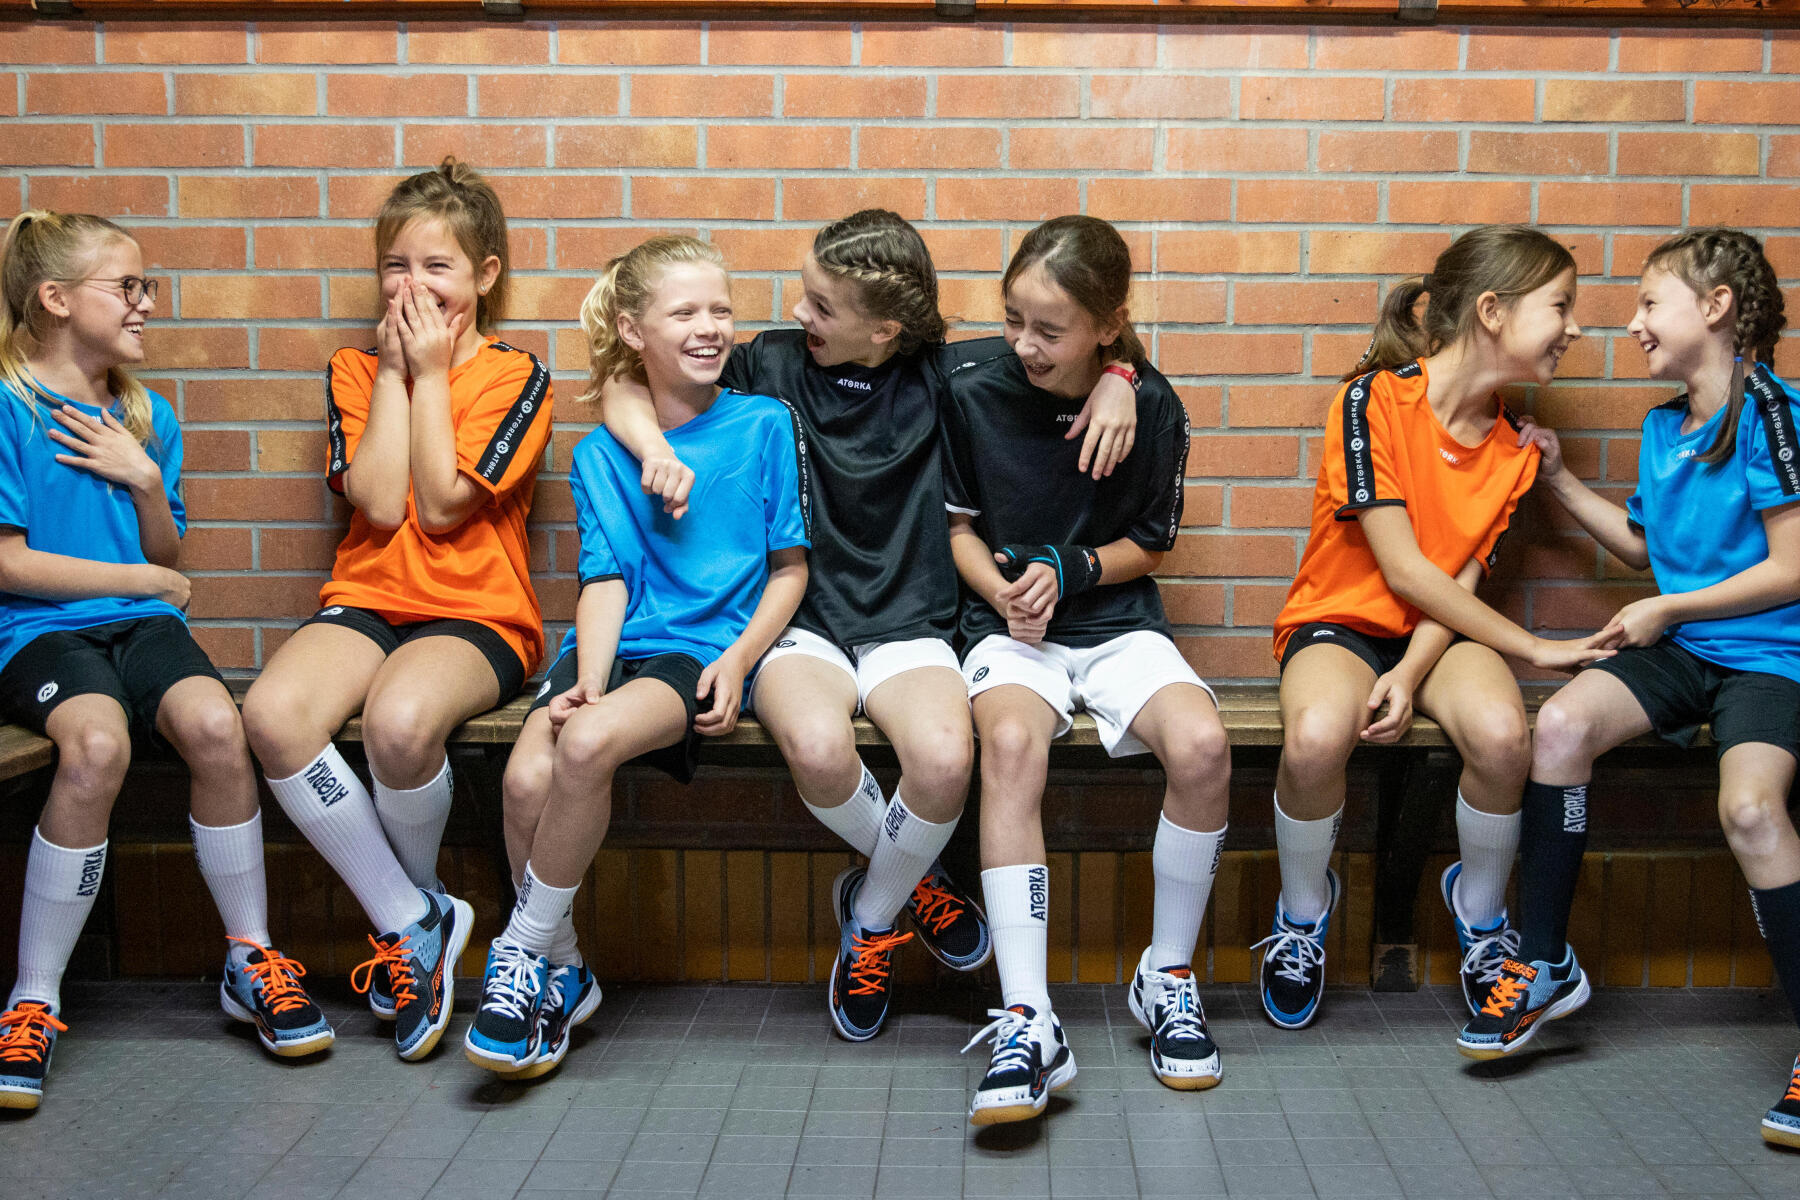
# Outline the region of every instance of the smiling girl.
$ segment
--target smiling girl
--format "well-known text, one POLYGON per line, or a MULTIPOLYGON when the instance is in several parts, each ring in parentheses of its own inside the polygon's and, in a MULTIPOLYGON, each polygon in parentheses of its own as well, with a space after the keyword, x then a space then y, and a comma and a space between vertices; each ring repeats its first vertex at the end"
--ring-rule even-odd
POLYGON ((444 740, 462 721, 514 696, 543 653, 542 617, 529 579, 526 522, 539 460, 550 430, 552 397, 548 371, 538 360, 497 340, 491 330, 504 311, 508 250, 505 218, 493 190, 468 166, 447 158, 439 169, 405 179, 384 202, 374 242, 383 310, 373 350, 340 349, 327 368, 328 485, 352 505, 350 523, 316 613, 275 653, 244 702, 245 725, 274 793, 291 819, 347 883, 377 931, 374 956, 355 976, 377 1016, 394 1020, 396 1051, 410 1061, 430 1053, 450 1016, 455 962, 469 936, 470 908, 439 885, 435 864, 453 793, 444 740), (341 725, 361 710, 374 798, 330 742, 341 725))
POLYGON ((185 624, 189 584, 175 569, 186 521, 180 486, 182 435, 169 403, 134 379, 128 369, 144 360, 143 331, 157 298, 137 244, 122 227, 96 216, 30 211, 13 218, 0 253, 0 712, 56 742, 58 764, 30 849, 24 883, 17 980, 0 1019, 0 1108, 36 1109, 59 1030, 61 975, 98 893, 107 853, 106 827, 130 759, 133 732, 170 745, 189 766, 195 857, 223 918, 229 948, 220 1000, 228 1015, 256 1024, 262 1045, 279 1056, 300 1056, 330 1046, 334 1033, 296 981, 305 968, 269 947, 261 827, 253 767, 233 699, 185 624))

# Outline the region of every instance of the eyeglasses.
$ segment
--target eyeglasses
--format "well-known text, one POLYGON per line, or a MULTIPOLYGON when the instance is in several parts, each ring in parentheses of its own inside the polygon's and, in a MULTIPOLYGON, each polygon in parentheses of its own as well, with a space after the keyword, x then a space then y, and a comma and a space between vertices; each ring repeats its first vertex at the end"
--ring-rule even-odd
POLYGON ((159 286, 157 280, 134 276, 125 276, 111 279, 96 278, 66 279, 57 281, 79 285, 85 283, 118 285, 124 301, 128 307, 136 307, 146 295, 154 305, 157 298, 159 286))

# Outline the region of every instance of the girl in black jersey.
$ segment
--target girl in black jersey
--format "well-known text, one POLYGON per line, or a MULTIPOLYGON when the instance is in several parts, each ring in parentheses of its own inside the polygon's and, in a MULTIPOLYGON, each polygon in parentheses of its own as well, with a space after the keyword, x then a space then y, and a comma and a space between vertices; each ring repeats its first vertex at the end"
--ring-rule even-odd
MULTIPOLYGON (((820 231, 802 268, 803 293, 793 311, 802 328, 768 331, 732 354, 721 381, 726 386, 777 396, 796 408, 807 438, 812 478, 802 481, 814 537, 808 590, 793 622, 759 663, 749 701, 782 750, 806 807, 871 862, 842 872, 833 888, 842 939, 827 991, 834 1028, 848 1040, 865 1040, 878 1034, 890 1005, 892 952, 912 935, 895 929, 903 908, 933 955, 955 970, 974 970, 990 957, 990 939, 980 907, 945 874, 937 859, 963 809, 972 757, 968 704, 950 639, 956 622, 956 576, 942 522, 944 496, 937 430, 945 322, 938 312, 936 275, 919 232, 892 212, 867 209, 820 231), (860 707, 890 737, 901 766, 900 784, 889 798, 857 754, 852 719, 860 707)), ((614 436, 643 461, 645 491, 661 493, 671 514, 683 511, 692 475, 672 454, 639 389, 617 380, 604 391, 605 419, 614 436)), ((1089 440, 1128 449, 1134 407, 1122 383, 1114 403, 1123 420, 1096 420, 1089 440)), ((1110 466, 1109 445, 1101 445, 1099 468, 1110 466)))
POLYGON ((984 892, 1001 979, 1003 1006, 968 1046, 992 1036, 992 1060, 969 1110, 973 1125, 1028 1119, 1044 1110, 1048 1092, 1073 1080, 1076 1066, 1046 992, 1048 880, 1041 813, 1050 744, 1085 707, 1110 754, 1155 753, 1168 783, 1153 856, 1156 894, 1152 943, 1139 958, 1130 994, 1131 1010, 1151 1033, 1151 1064, 1161 1082, 1183 1091, 1212 1087, 1220 1078, 1219 1055, 1208 1033, 1190 964, 1225 834, 1230 763, 1225 733, 1210 692, 1175 647, 1151 573, 1174 543, 1181 513, 1188 432, 1185 410, 1134 334, 1127 307, 1132 262, 1122 237, 1101 219, 1072 215, 1043 224, 1026 236, 1004 274, 1005 338, 958 345, 945 408, 946 484, 954 559, 964 584, 960 631, 970 646, 962 666, 982 744, 981 842, 984 892), (1099 481, 1057 467, 1070 456, 1060 430, 1116 357, 1131 361, 1140 436, 1136 452, 1119 470, 1099 481))

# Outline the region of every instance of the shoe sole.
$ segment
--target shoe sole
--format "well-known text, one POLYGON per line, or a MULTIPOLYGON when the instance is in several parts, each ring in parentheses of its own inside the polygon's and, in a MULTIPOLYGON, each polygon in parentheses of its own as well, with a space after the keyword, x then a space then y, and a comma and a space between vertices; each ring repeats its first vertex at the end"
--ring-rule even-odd
MULTIPOLYGON (((561 1052, 546 1058, 541 1052, 538 1060, 530 1065, 513 1072, 496 1072, 510 1081, 522 1082, 538 1078, 555 1069, 566 1055, 569 1045, 566 1035, 561 1052)), ((602 990, 597 983, 590 991, 588 997, 579 1004, 569 1023, 568 1029, 571 1030, 587 1021, 600 1006, 602 990)))
POLYGON ((379 1007, 371 994, 369 1002, 370 1013, 379 1021, 391 1023, 397 1019, 397 1010, 393 1007, 379 1007))
POLYGON ((238 1022, 255 1026, 259 1042, 267 1052, 278 1057, 291 1058, 304 1057, 323 1050, 334 1044, 336 1034, 329 1026, 322 1032, 305 1039, 283 1043, 271 1041, 265 1034, 262 1026, 253 1013, 241 1004, 222 981, 220 987, 221 1008, 227 1016, 238 1022))
POLYGON ((522 1071, 530 1069, 537 1060, 535 1051, 532 1057, 521 1060, 495 1052, 486 1051, 465 1040, 464 1047, 465 1056, 473 1065, 503 1075, 512 1076, 522 1071))
POLYGON ((447 943, 441 960, 443 979, 443 999, 438 1019, 429 1026, 425 1034, 411 1050, 397 1053, 405 1061, 418 1061, 430 1054, 438 1043, 452 1015, 455 971, 470 938, 473 910, 467 902, 454 897, 448 897, 455 919, 450 939, 447 943))
POLYGON ((0 1109, 20 1111, 29 1111, 39 1108, 42 1098, 42 1093, 0 1088, 0 1109))
MULTIPOLYGON (((1195 1073, 1186 1073, 1168 1068, 1164 1062, 1159 1061, 1153 1044, 1151 1052, 1151 1064, 1153 1072, 1160 1082, 1173 1089, 1187 1091, 1206 1090, 1218 1085, 1222 1079, 1222 1071, 1219 1067, 1219 1056, 1216 1052, 1209 1061, 1212 1065, 1210 1071, 1202 1067, 1195 1073)), ((1142 1006, 1135 983, 1128 991, 1128 1008, 1140 1025, 1154 1038, 1154 1031, 1142 1006)))
POLYGON ((1800 1149, 1800 1130, 1772 1122, 1765 1118, 1761 1123, 1761 1133, 1764 1140, 1770 1143, 1786 1147, 1800 1149))
MULTIPOLYGON (((838 973, 838 961, 835 957, 828 987, 828 1012, 834 1031, 845 1040, 852 1042, 863 1042, 871 1040, 881 1032, 881 1023, 866 1032, 850 1029, 843 1024, 839 1016, 836 992, 838 973)), ((844 888, 846 880, 853 874, 867 871, 861 866, 852 866, 844 869, 835 877, 832 886, 834 913, 840 933, 840 957, 842 932, 846 918, 844 888)))
POLYGON ((987 1107, 970 1106, 969 1125, 979 1127, 1026 1121, 1041 1115, 1047 1107, 1049 1095, 1067 1086, 1077 1075, 1074 1057, 1071 1052, 1064 1065, 1052 1071, 1044 1091, 1032 1102, 996 1105, 987 1107))
POLYGON ((1519 1038, 1504 1046, 1490 1043, 1467 1044, 1459 1037, 1456 1048, 1464 1056, 1477 1061, 1490 1061, 1513 1054, 1530 1041, 1547 1022, 1561 1018, 1581 1008, 1591 998, 1591 988, 1583 972, 1579 987, 1568 996, 1551 1004, 1545 1011, 1543 1016, 1533 1021, 1519 1038))

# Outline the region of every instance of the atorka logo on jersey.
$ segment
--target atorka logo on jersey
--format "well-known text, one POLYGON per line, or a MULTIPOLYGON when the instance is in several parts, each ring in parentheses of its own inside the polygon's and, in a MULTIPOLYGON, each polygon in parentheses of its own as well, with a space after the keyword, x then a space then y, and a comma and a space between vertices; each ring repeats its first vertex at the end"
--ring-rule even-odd
POLYGON ((103 874, 106 855, 106 848, 102 846, 87 853, 84 857, 77 891, 79 896, 86 897, 95 895, 103 874))
POLYGON ((305 770, 304 777, 324 807, 330 807, 347 796, 349 788, 337 779, 330 766, 322 761, 316 761, 305 770))
POLYGON ((1458 466, 1462 465, 1462 460, 1458 457, 1446 449, 1439 447, 1439 455, 1447 462, 1453 466, 1458 466))
POLYGON ((873 393, 872 383, 848 377, 840 377, 834 381, 835 385, 841 388, 873 393))

